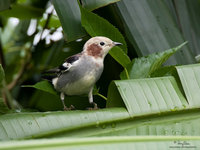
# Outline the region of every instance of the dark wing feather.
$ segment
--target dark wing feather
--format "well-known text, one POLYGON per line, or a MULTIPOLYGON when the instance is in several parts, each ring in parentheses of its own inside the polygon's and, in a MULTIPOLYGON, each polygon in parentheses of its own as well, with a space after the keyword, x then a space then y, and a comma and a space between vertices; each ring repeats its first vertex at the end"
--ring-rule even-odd
POLYGON ((68 64, 71 65, 80 58, 81 54, 78 54, 71 56, 66 59, 64 63, 58 67, 56 68, 51 69, 44 72, 41 74, 52 74, 50 75, 43 75, 43 78, 49 80, 50 80, 56 77, 57 76, 59 76, 64 72, 68 71, 70 68, 68 66, 64 65, 64 64, 68 64))
POLYGON ((75 55, 74 55, 67 58, 65 61, 66 62, 71 64, 76 61, 80 58, 81 54, 80 53, 75 55))
POLYGON ((42 72, 42 74, 50 74, 59 73, 60 71, 60 69, 58 68, 55 68, 42 72))
POLYGON ((52 82, 52 79, 57 77, 57 75, 42 75, 42 78, 47 80, 51 82, 52 82))

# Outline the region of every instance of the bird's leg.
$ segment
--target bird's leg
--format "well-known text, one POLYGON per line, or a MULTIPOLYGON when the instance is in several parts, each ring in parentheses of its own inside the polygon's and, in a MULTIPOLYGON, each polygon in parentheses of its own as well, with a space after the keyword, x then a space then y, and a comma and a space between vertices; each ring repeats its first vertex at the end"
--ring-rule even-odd
POLYGON ((64 100, 65 96, 63 92, 61 92, 60 97, 64 108, 62 109, 66 111, 70 110, 74 110, 76 108, 72 105, 71 104, 70 108, 66 107, 64 100))
POLYGON ((88 96, 89 100, 89 103, 93 105, 93 108, 91 108, 95 110, 98 109, 97 105, 94 101, 93 103, 93 87, 92 87, 89 92, 88 96))
POLYGON ((64 108, 62 109, 64 110, 68 110, 68 108, 66 106, 64 101, 65 97, 64 93, 62 92, 61 91, 60 98, 61 100, 64 108))

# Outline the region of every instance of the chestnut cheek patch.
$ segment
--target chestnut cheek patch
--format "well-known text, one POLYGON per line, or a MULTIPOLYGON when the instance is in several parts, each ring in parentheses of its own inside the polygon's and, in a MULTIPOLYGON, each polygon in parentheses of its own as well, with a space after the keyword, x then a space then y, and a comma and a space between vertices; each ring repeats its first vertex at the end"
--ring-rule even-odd
POLYGON ((102 57, 102 48, 98 45, 94 43, 94 44, 89 45, 87 49, 87 53, 88 55, 93 56, 96 58, 98 57, 102 57))

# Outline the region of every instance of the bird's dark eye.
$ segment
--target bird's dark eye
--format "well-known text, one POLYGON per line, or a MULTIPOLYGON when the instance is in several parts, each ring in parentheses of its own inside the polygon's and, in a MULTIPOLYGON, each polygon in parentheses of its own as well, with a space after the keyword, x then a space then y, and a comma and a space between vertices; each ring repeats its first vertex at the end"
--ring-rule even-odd
POLYGON ((101 47, 102 46, 106 44, 104 42, 100 42, 101 47))

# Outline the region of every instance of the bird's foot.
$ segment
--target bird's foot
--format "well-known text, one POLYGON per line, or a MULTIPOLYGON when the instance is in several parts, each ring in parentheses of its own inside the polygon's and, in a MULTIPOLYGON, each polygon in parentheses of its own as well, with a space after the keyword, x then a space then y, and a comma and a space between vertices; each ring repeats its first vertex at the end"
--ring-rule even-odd
POLYGON ((93 107, 85 108, 88 110, 98 110, 99 109, 96 103, 92 102, 94 103, 90 103, 94 106, 93 107))
POLYGON ((64 106, 63 110, 66 111, 76 110, 75 109, 75 108, 72 104, 69 108, 65 106, 64 106))

